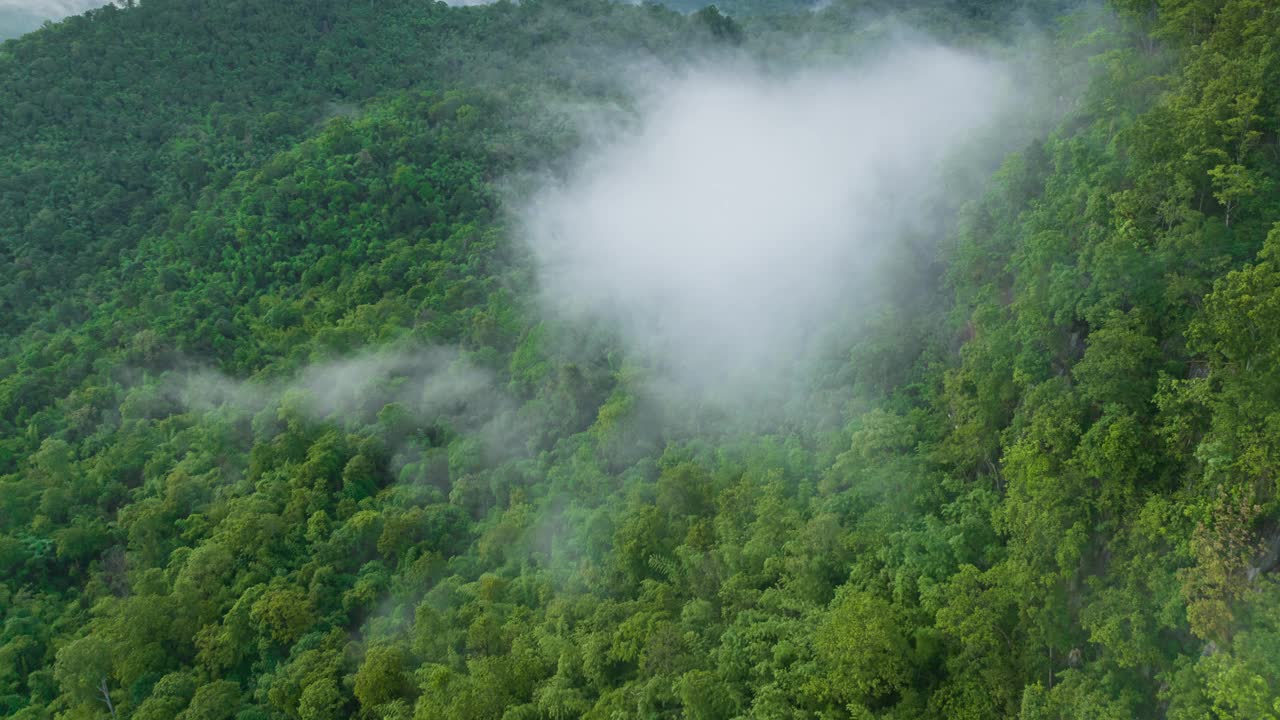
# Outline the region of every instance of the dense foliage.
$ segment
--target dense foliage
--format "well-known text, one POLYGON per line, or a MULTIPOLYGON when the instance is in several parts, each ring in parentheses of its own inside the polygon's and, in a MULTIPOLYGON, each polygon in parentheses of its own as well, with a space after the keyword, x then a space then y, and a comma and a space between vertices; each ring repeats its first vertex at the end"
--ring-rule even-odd
MULTIPOLYGON (((149 0, 127 8, 104 7, 0 46, 0 323, 0 712, 8 717, 214 720, 368 718, 1276 718, 1280 708, 1280 194, 1280 7, 1269 0, 1116 0, 1114 17, 1074 15, 1053 26, 1062 57, 1087 57, 1093 80, 1058 128, 1006 159, 901 297, 887 298, 845 360, 814 381, 813 412, 763 428, 689 412, 655 430, 634 366, 606 333, 563 326, 539 315, 528 263, 501 207, 507 181, 561 162, 578 140, 551 104, 620 101, 607 58, 630 54, 675 62, 732 47, 778 55, 788 34, 822 36, 826 53, 850 44, 869 8, 856 2, 797 17, 749 20, 587 0, 538 0, 466 8, 407 1, 149 0), (354 362, 379 366, 380 380, 341 393, 354 362)), ((959 36, 987 35, 1008 4, 921 2, 918 16, 959 36)))

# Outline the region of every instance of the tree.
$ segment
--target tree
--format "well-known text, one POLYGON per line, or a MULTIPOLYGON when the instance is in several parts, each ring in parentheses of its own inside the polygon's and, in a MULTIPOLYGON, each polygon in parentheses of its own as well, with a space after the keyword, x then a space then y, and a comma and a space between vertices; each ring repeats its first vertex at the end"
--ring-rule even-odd
POLYGON ((904 622, 899 610, 890 603, 870 593, 842 587, 815 633, 814 645, 819 659, 827 674, 821 680, 823 693, 842 704, 875 704, 888 701, 909 686, 911 673, 910 646, 903 632, 904 622))
POLYGON ((112 649, 106 641, 90 634, 64 646, 58 652, 55 667, 55 677, 64 694, 81 706, 94 706, 105 707, 115 719, 115 701, 112 697, 112 649))
POLYGON ((291 645, 306 632, 314 621, 314 615, 307 595, 300 589, 291 585, 278 583, 266 590, 258 600, 254 602, 250 611, 250 617, 257 623, 261 624, 275 641, 286 646, 291 645))
POLYGON ((184 712, 178 716, 178 720, 230 720, 236 716, 241 704, 241 692, 238 683, 228 680, 219 680, 199 687, 195 692, 190 704, 184 712))

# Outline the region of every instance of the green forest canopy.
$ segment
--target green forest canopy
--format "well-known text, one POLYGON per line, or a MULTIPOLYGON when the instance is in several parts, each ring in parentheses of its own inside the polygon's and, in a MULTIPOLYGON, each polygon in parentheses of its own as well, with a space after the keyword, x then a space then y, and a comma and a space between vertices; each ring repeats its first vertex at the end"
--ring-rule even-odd
POLYGON ((1280 6, 1269 0, 1114 0, 1110 10, 1039 19, 1010 2, 919 2, 902 11, 911 22, 960 45, 997 41, 1017 22, 1041 24, 1058 59, 1087 57, 1090 85, 1057 126, 1007 158, 952 226, 908 298, 886 299, 870 327, 807 399, 838 409, 762 427, 685 408, 690 421, 651 431, 635 367, 611 338, 541 318, 527 261, 501 204, 503 179, 563 162, 578 135, 544 100, 615 104, 625 97, 603 57, 638 52, 675 65, 732 47, 772 62, 857 51, 877 4, 848 2, 786 16, 767 3, 733 17, 585 0, 538 0, 462 8, 421 1, 146 0, 130 8, 103 7, 0 45, 0 368, 0 714, 33 719, 476 718, 1280 718, 1280 201, 1280 6), (321 403, 322 373, 370 352, 393 353, 388 379, 353 396, 321 403), (422 372, 474 390, 445 404, 423 401, 422 372))

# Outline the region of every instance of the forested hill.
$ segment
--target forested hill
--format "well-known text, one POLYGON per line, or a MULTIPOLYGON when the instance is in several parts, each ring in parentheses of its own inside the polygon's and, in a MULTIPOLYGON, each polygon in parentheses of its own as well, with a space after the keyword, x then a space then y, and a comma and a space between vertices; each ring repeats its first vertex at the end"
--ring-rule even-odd
MULTIPOLYGON (((1122 0, 1049 19, 1017 2, 917 2, 886 22, 882 4, 846 2, 793 14, 764 2, 740 17, 588 0, 539 0, 461 8, 420 1, 146 0, 95 10, 0 44, 0 537, 0 715, 27 720, 746 718, 1280 718, 1280 6, 1270 0, 1122 0), (520 198, 562 176, 598 140, 591 129, 637 110, 636 72, 753 63, 774 71, 892 48, 903 29, 1015 60, 1034 42, 1054 105, 1018 131, 1031 134, 958 210, 945 203, 885 253, 887 292, 858 307, 856 333, 811 368, 777 414, 753 418, 697 396, 655 398, 652 365, 617 329, 550 314, 521 221, 520 198)), ((743 143, 734 152, 767 158, 766 148, 743 143)))

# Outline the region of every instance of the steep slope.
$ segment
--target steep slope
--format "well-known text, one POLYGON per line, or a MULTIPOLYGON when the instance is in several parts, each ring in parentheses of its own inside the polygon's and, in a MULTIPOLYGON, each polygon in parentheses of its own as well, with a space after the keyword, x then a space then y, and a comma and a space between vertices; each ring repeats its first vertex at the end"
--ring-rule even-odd
POLYGON ((103 9, 0 47, 0 135, 16 151, 0 159, 0 229, 5 267, 0 377, 0 710, 15 718, 1023 717, 1271 718, 1280 694, 1277 465, 1280 209, 1280 10, 1266 0, 1117 1, 1115 18, 1072 15, 1049 54, 1063 63, 1086 54, 1093 80, 1060 127, 1009 158, 927 263, 908 257, 913 284, 867 313, 867 332, 795 405, 825 409, 760 427, 694 405, 654 408, 638 367, 607 332, 545 319, 532 297, 533 276, 503 203, 514 177, 560 163, 581 141, 555 105, 626 101, 606 60, 634 54, 681 62, 733 41, 774 58, 787 34, 820 31, 819 54, 858 45, 856 4, 793 20, 729 25, 724 17, 574 0, 453 9, 437 4, 157 3, 103 9))

